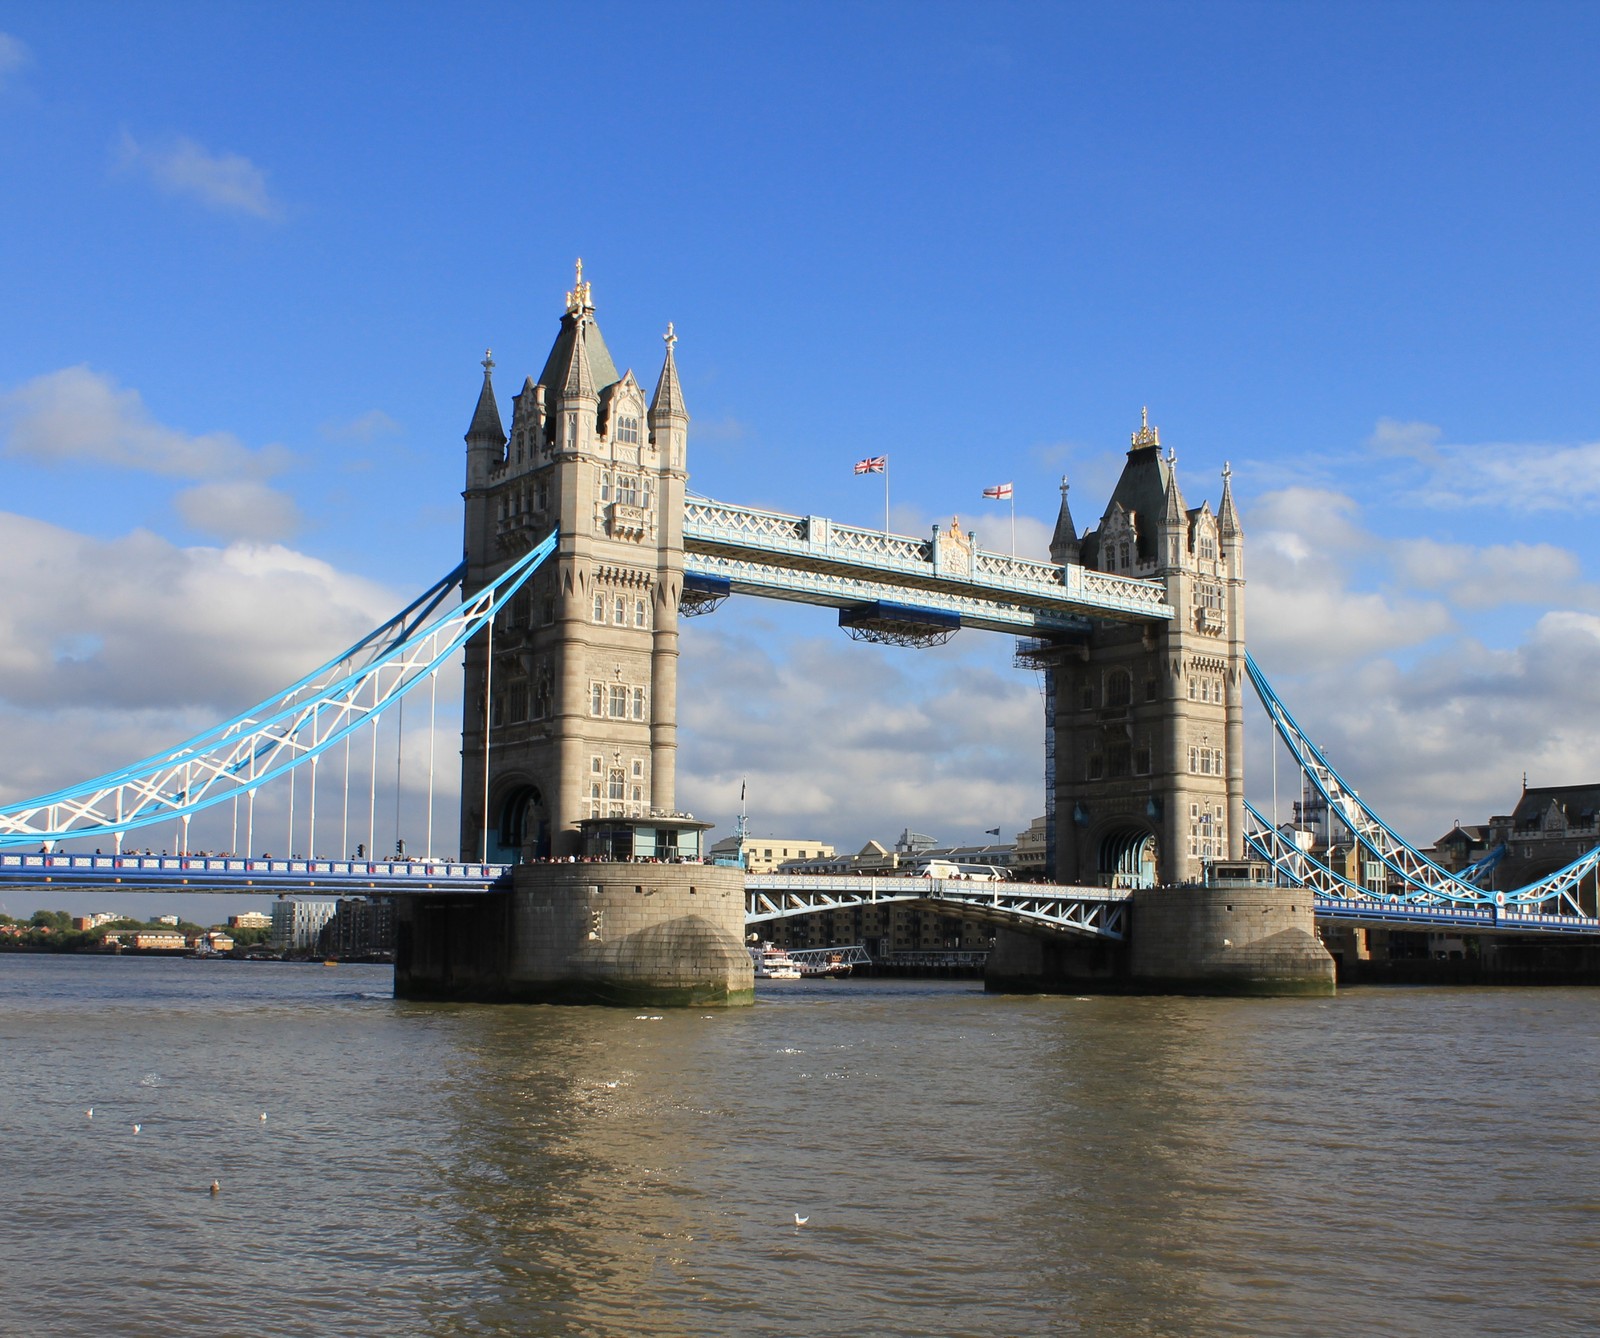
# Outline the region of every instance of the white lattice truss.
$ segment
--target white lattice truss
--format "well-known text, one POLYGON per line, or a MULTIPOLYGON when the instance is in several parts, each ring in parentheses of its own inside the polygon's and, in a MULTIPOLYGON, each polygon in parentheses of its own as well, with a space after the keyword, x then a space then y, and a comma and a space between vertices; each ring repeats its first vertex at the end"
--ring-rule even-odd
POLYGON ((1600 859, 1599 847, 1545 878, 1512 891, 1492 893, 1434 863, 1393 832, 1341 778, 1295 722, 1249 655, 1245 661, 1254 687, 1277 732, 1305 776, 1327 803, 1329 815, 1347 827, 1368 858, 1383 865, 1389 875, 1388 886, 1380 892, 1354 884, 1294 846, 1252 807, 1255 830, 1245 836, 1262 857, 1272 860, 1284 877, 1330 898, 1397 901, 1416 906, 1451 905, 1462 907, 1502 906, 1551 915, 1590 918, 1577 899, 1580 886, 1593 881, 1600 859))
POLYGON ((1142 621, 1169 620, 1175 615, 1158 583, 1088 570, 1076 564, 1060 566, 974 549, 953 561, 933 541, 838 524, 824 517, 802 517, 691 498, 684 507, 685 564, 688 574, 729 580, 733 591, 846 609, 877 600, 897 601, 959 614, 964 626, 1009 633, 1081 630, 1087 617, 1142 621))
POLYGON ((428 623, 460 583, 464 569, 459 567, 395 617, 297 683, 255 707, 163 753, 66 789, 0 808, 0 849, 52 844, 67 837, 108 837, 120 842, 125 832, 163 822, 188 819, 201 810, 255 791, 300 764, 314 764, 323 753, 381 715, 452 660, 465 642, 486 625, 555 548, 557 537, 555 532, 471 598, 428 623))
POLYGON ((865 906, 920 903, 940 912, 993 923, 1051 929, 1071 934, 1119 941, 1126 935, 1129 892, 1110 889, 1041 884, 898 877, 866 877, 831 875, 749 875, 746 879, 746 925, 829 910, 849 910, 865 906))

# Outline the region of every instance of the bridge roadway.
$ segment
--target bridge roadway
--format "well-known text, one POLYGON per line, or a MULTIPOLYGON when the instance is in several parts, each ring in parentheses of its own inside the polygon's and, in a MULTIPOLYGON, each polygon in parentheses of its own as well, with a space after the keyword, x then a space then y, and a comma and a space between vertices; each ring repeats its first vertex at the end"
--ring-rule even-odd
MULTIPOLYGON (((417 859, 387 861, 185 855, 124 855, 0 852, 0 888, 178 893, 314 893, 342 896, 488 892, 513 866, 417 859)), ((827 875, 750 875, 746 876, 746 924, 751 925, 823 911, 849 911, 861 906, 921 903, 979 920, 1118 941, 1127 936, 1129 890, 1038 883, 827 875)), ((1373 927, 1463 933, 1600 935, 1600 919, 1582 916, 1526 914, 1501 906, 1413 905, 1396 899, 1317 897, 1312 900, 1317 921, 1373 927)))

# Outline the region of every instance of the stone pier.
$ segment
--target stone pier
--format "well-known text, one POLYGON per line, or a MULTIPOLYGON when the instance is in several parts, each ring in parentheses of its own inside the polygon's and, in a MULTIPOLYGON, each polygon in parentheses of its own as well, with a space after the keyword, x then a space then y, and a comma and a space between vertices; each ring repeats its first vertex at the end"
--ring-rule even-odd
POLYGON ((743 942, 743 871, 696 863, 582 862, 520 865, 514 868, 510 890, 476 895, 422 895, 399 899, 395 997, 493 1002, 601 1004, 647 1007, 747 1005, 754 1000, 752 964, 743 942))
POLYGON ((1211 884, 1139 889, 1131 897, 1129 941, 1120 944, 1040 938, 1009 930, 1000 934, 986 970, 986 989, 1003 992, 1042 992, 1288 996, 1333 994, 1335 987, 1335 963, 1316 935, 1310 891, 1272 886, 1265 866, 1246 861, 1234 866, 1217 866, 1211 884))

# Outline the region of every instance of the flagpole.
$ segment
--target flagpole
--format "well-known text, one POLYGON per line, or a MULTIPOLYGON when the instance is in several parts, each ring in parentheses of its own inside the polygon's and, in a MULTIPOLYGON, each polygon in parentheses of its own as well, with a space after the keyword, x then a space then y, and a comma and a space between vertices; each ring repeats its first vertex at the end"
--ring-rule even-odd
POLYGON ((889 483, 889 470, 887 457, 886 456, 883 470, 885 485, 885 534, 887 539, 889 534, 890 524, 889 483))
POLYGON ((1016 553, 1015 505, 1014 490, 1010 498, 1011 514, 1011 555, 1014 559, 1016 553))

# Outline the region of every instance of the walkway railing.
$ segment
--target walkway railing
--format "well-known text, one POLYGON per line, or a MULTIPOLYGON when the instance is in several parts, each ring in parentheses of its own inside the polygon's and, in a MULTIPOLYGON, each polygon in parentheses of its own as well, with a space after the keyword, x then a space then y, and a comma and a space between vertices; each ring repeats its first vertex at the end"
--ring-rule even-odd
POLYGON ((1175 615, 1158 583, 993 553, 962 544, 959 559, 935 541, 840 524, 824 517, 790 515, 693 498, 685 503, 684 532, 687 571, 695 575, 729 580, 734 591, 842 608, 880 601, 909 603, 960 615, 963 625, 1004 632, 1063 631, 1081 627, 1084 616, 1145 621, 1170 619, 1175 615))

